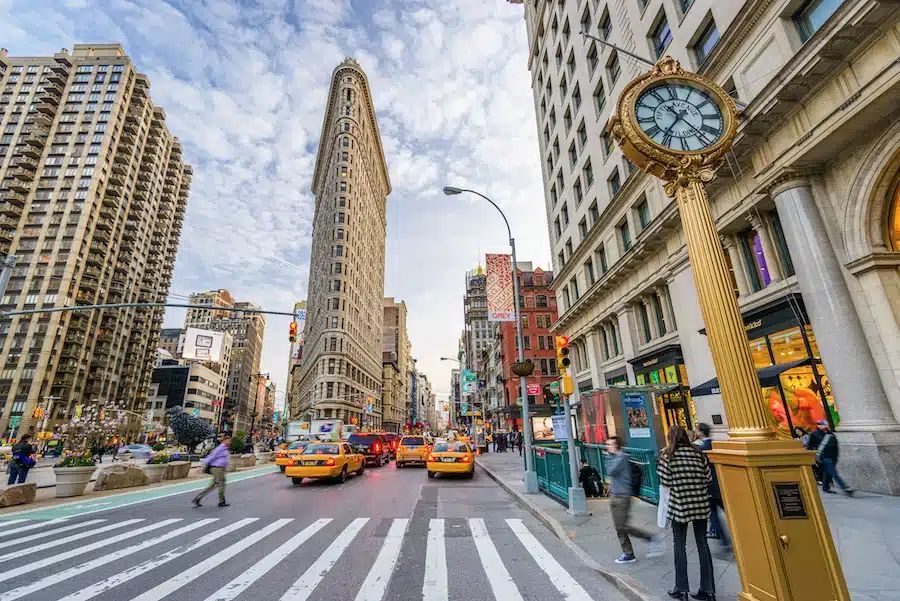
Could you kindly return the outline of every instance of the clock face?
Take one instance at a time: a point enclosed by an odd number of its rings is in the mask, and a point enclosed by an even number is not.
[[[707,92],[676,80],[670,80],[645,90],[637,100],[635,114],[638,124],[646,136],[657,144],[676,151],[696,152],[711,147],[722,138],[725,126],[725,121],[719,106]]]

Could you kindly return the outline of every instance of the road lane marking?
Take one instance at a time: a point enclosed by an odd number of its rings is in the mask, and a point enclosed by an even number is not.
[[[324,577],[336,563],[358,533],[369,520],[369,518],[357,518],[338,535],[332,543],[306,571],[288,590],[281,598],[281,601],[306,601]],[[150,599],[140,601],[156,601]]]
[[[55,524],[65,522],[67,518],[60,518],[49,521],[32,524],[9,530],[0,531],[0,538],[1,538],[22,532],[33,530]],[[0,522],[0,525],[5,525],[8,523]]]
[[[91,525],[105,522],[105,519],[97,519],[84,522],[42,532],[3,542],[3,546],[7,547],[51,536],[57,535],[61,533],[85,527]]]
[[[204,601],[231,601],[272,569],[325,526],[331,522],[333,518],[324,518],[318,520],[277,548],[240,575],[211,595]]]
[[[217,520],[209,519],[193,523],[158,537],[116,551],[42,579],[1,594],[0,601],[12,601],[28,594],[81,574],[169,539],[203,526]],[[119,536],[53,556],[0,574],[0,581],[10,579],[16,576],[38,570],[53,564],[121,541],[181,521],[177,518],[167,520],[138,529]]]
[[[427,541],[424,579],[422,593],[424,601],[449,601],[448,577],[444,536],[445,526],[445,519],[431,519]]]
[[[0,526],[7,526],[15,524],[30,521],[24,518],[20,519],[5,520],[3,516],[0,516]]]
[[[0,557],[0,563],[14,559],[26,555],[36,553],[82,539],[92,537],[102,533],[145,521],[142,519],[134,519],[109,525],[48,542],[31,546],[21,550],[5,554]]]
[[[385,539],[381,549],[360,590],[354,601],[382,601],[385,592],[399,556],[410,519],[402,519],[394,519]]]
[[[472,518],[468,520],[473,539],[484,569],[496,599],[504,601],[524,601],[490,537],[483,519],[479,518]]]
[[[167,552],[159,556],[127,569],[104,580],[65,597],[59,601],[86,601],[175,559],[258,520],[260,518],[246,518],[209,533],[190,543]]]
[[[176,591],[199,577],[230,559],[245,549],[255,544],[267,536],[294,520],[290,518],[283,518],[276,521],[262,529],[255,532],[238,542],[213,555],[193,566],[187,571],[181,573],[171,578],[151,589],[132,599],[132,601],[157,601]]]
[[[527,528],[521,519],[507,519],[506,521],[510,528],[541,569],[546,573],[555,587],[566,601],[593,601],[591,597],[541,544]]]

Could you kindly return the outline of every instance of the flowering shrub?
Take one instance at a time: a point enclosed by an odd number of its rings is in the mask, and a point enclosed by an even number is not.
[[[160,452],[151,454],[146,463],[152,465],[160,464],[164,464],[172,461],[172,457],[169,453]]]
[[[95,465],[95,461],[93,457],[89,452],[81,454],[78,454],[67,452],[62,460],[56,463],[54,467],[64,468],[69,467],[92,467]]]

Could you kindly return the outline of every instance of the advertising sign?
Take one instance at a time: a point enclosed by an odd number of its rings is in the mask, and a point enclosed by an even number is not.
[[[512,268],[510,255],[502,254],[486,254],[486,288],[488,308],[488,321],[495,322],[515,321],[514,293],[512,277]]]
[[[554,441],[554,423],[552,417],[532,417],[532,425],[533,437],[535,441]]]
[[[210,330],[204,330],[196,328],[187,328],[185,334],[184,349],[183,347],[182,357],[188,360],[211,361],[218,362],[222,360],[222,354],[224,342],[224,333]]]
[[[604,391],[596,391],[591,393],[581,395],[580,411],[585,437],[585,442],[592,444],[604,444],[607,438],[606,417],[606,405],[608,401],[608,393]]]
[[[528,384],[526,387],[526,391],[528,395],[537,395],[541,394],[541,388],[539,384]]]
[[[555,415],[551,417],[552,423],[553,434],[556,441],[565,441],[569,440],[568,427],[566,416],[562,415]]]
[[[651,438],[651,433],[649,419],[647,413],[644,394],[640,393],[623,393],[622,397],[624,407],[626,411],[626,421],[630,438]]]

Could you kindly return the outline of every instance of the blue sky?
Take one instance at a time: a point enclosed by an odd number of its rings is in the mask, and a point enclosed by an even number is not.
[[[393,188],[389,197],[385,295],[406,300],[414,355],[439,394],[448,392],[450,365],[438,357],[454,353],[463,321],[464,274],[487,252],[505,252],[508,248],[503,222],[490,205],[475,197],[440,195],[445,184],[475,188],[490,196],[508,212],[520,259],[549,267],[549,250],[522,6],[495,0],[0,0],[0,38],[11,56],[48,55],[78,43],[121,43],[138,68],[150,77],[152,100],[166,110],[168,126],[181,140],[195,173],[172,286],[175,295],[223,287],[236,296],[274,310],[291,310],[293,302],[306,297],[314,199],[309,190],[331,71],[346,55],[355,57],[369,77]],[[288,362],[287,319],[269,315],[262,366],[283,390]],[[175,328],[183,323],[183,311],[168,310],[165,325]]]

